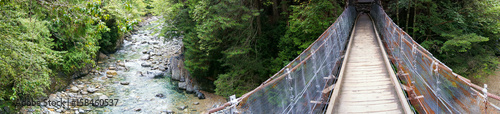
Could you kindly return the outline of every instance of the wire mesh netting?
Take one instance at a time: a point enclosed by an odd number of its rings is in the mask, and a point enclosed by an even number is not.
[[[237,99],[238,105],[238,111],[241,113],[253,113],[257,114],[272,113],[288,113],[292,114],[315,113],[319,113],[323,111],[323,109],[328,101],[330,93],[329,91],[324,92],[323,90],[334,82],[339,69],[347,42],[356,17],[356,12],[355,7],[349,5],[331,26],[313,43],[295,59],[277,73],[254,90]],[[236,105],[232,105],[232,107],[236,107]],[[226,109],[224,112],[228,112]]]
[[[370,13],[376,23],[376,27],[381,35],[388,54],[392,57],[391,62],[398,68],[401,79],[407,88],[407,93],[409,94],[411,103],[419,113],[500,113],[500,110],[485,99],[486,95],[471,88],[472,83],[468,80],[456,74],[449,68],[437,59],[430,53],[416,42],[406,33],[402,29],[398,27],[378,4],[373,4]]]

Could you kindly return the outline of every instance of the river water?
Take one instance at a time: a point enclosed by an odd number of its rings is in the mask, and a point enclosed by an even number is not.
[[[116,53],[107,55],[109,59],[98,62],[96,70],[94,74],[90,74],[74,81],[68,87],[67,91],[62,91],[49,95],[49,99],[94,99],[101,98],[118,99],[117,106],[94,107],[96,106],[74,106],[62,107],[44,106],[26,107],[20,112],[74,113],[141,113],[154,114],[171,112],[178,113],[201,113],[211,108],[226,102],[225,98],[206,92],[200,91],[205,94],[206,99],[199,99],[192,94],[188,94],[176,87],[178,81],[174,81],[169,77],[171,74],[165,72],[165,77],[161,78],[155,78],[153,74],[161,72],[168,66],[168,59],[181,49],[182,42],[180,38],[165,39],[159,36],[159,31],[161,28],[161,22],[165,22],[156,17],[152,17],[146,19],[142,26],[125,39],[121,48]],[[149,63],[152,67],[143,67],[144,63]],[[112,72],[107,71],[116,71],[116,75],[110,75]],[[98,90],[93,93],[88,90],[93,89]],[[180,108],[185,106],[185,109]]]

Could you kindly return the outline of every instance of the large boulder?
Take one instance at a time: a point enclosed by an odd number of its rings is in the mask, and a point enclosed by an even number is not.
[[[186,89],[186,93],[190,94],[194,93],[194,89],[192,84],[187,84]]]
[[[185,82],[179,82],[178,85],[179,89],[184,90],[186,90],[187,87],[187,83]]]
[[[172,79],[175,80],[180,80],[181,78],[181,71],[179,67],[179,63],[180,61],[178,56],[173,56],[175,57],[171,57],[170,60],[170,66],[169,66],[171,70],[172,75]]]

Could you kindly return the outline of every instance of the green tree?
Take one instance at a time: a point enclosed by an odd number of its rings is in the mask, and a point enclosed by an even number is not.
[[[401,17],[398,23],[410,23],[405,25],[398,25],[404,28],[409,28],[407,32],[417,41],[421,43],[423,47],[427,49],[434,54],[434,56],[446,64],[459,74],[466,76],[479,73],[487,73],[493,71],[499,62],[496,56],[499,54],[498,47],[500,21],[497,19],[500,18],[500,13],[499,2],[495,0],[464,0],[454,1],[448,0],[440,1],[418,0],[407,1],[402,0],[398,2],[392,2],[388,7],[397,7],[399,5],[400,10],[395,11],[394,8],[388,8],[389,15],[393,18]],[[404,15],[409,16],[397,16],[397,14]],[[480,75],[475,75],[475,77],[480,77]]]

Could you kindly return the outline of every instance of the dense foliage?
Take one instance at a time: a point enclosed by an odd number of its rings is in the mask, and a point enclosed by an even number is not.
[[[183,36],[184,46],[185,50],[184,54],[186,59],[185,63],[187,68],[194,77],[201,81],[208,80],[204,87],[210,89],[215,89],[216,94],[227,96],[234,94],[241,95],[254,88],[297,56],[301,51],[309,46],[325,29],[331,25],[342,11],[343,1],[311,0],[292,1],[276,0],[267,0],[263,1],[255,0],[221,0],[217,1],[207,0],[154,0],[152,4],[160,4],[154,7],[157,14],[164,15],[167,19],[168,24],[164,29],[165,36]],[[215,88],[210,88],[211,82]]]
[[[40,96],[44,96],[51,84],[51,80],[59,74],[70,76],[85,67],[90,66],[95,66],[96,56],[100,49],[104,49],[115,48],[114,43],[127,32],[133,29],[133,25],[137,24],[143,14],[144,5],[143,1],[121,0],[107,0],[103,2],[99,0],[89,0],[85,1],[75,0],[0,0],[0,83],[0,102],[15,100],[22,98],[36,98]]]
[[[328,27],[332,24],[343,10],[345,0],[143,0],[31,0],[0,0],[0,101],[14,100],[23,97],[35,97],[44,95],[55,75],[63,73],[68,76],[86,67],[95,65],[95,59],[99,52],[111,53],[116,50],[117,42],[139,22],[141,17],[147,13],[163,16],[166,21],[163,32],[166,37],[183,37],[185,64],[189,72],[201,83],[203,88],[224,96],[235,94],[239,96],[254,88],[284,66],[306,48]],[[398,0],[394,2],[383,0],[386,11],[395,22],[432,53],[456,72],[465,76],[473,75],[478,77],[494,70],[498,63],[500,32],[500,2],[495,0],[443,0],[439,1],[421,0]]]
[[[167,18],[167,26],[163,28],[166,37],[179,36],[184,37],[186,66],[190,73],[199,80],[214,84],[216,94],[227,96],[233,94],[240,95],[250,90],[266,79],[285,65],[311,44],[338,16],[342,11],[345,1],[311,0],[294,0],[290,1],[280,0],[220,0],[216,1],[206,0],[153,0],[155,14],[162,15]],[[466,76],[480,72],[490,72],[496,68],[498,60],[495,54],[499,55],[498,44],[500,30],[498,1],[490,0],[461,0],[457,1],[403,0],[392,2],[385,0],[383,4],[386,8],[389,15],[404,29],[426,48],[456,72]]]
[[[500,55],[499,45],[500,33],[500,4],[499,0],[443,0],[439,1],[421,0],[397,0],[397,2],[388,2],[388,7],[386,10],[393,20],[425,48],[426,48],[440,60],[446,64],[459,74],[466,76],[473,76],[477,78],[494,71],[499,63],[497,56]]]

